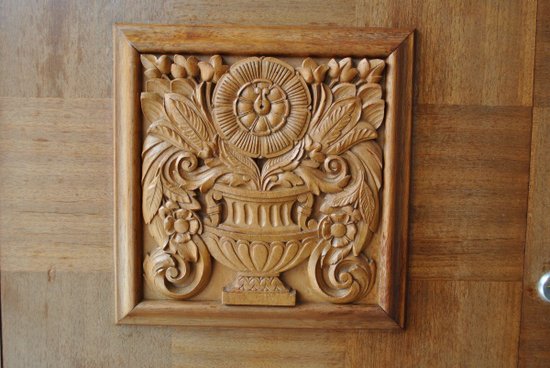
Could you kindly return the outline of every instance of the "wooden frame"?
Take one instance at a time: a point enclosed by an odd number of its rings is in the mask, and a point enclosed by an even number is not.
[[[387,29],[252,27],[118,24],[114,26],[114,87],[115,109],[114,117],[115,165],[115,243],[116,323],[131,324],[182,325],[249,327],[357,329],[370,328],[388,329],[404,327],[410,162],[410,152],[413,63],[413,30]],[[386,252],[378,265],[385,270],[383,291],[379,295],[378,305],[353,305],[307,304],[291,308],[242,306],[230,307],[211,302],[154,300],[143,300],[142,249],[141,186],[140,182],[142,126],[139,96],[141,90],[140,53],[168,53],[244,55],[258,55],[334,57],[339,56],[384,58],[387,66],[386,103],[386,136],[392,137],[384,147],[385,165],[384,169],[383,216],[388,216],[387,227],[382,229]]]

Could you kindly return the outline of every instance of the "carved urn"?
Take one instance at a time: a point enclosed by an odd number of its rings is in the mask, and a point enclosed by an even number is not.
[[[176,55],[163,77],[146,80],[147,92],[142,94],[142,105],[145,117],[150,123],[143,149],[143,216],[159,246],[145,258],[145,277],[155,289],[172,298],[188,298],[198,293],[207,284],[210,273],[210,257],[235,271],[237,276],[222,290],[222,303],[227,304],[264,305],[295,305],[297,294],[281,281],[280,274],[308,259],[308,275],[314,289],[331,302],[345,303],[363,298],[372,286],[375,275],[374,262],[363,253],[378,222],[379,192],[381,184],[382,152],[375,139],[384,115],[384,103],[379,82],[384,65],[383,61],[363,59],[355,68],[350,58],[319,65],[311,59],[306,59],[298,69],[274,57],[247,57],[227,67],[219,56],[213,57],[209,63]],[[159,59],[150,59],[143,63],[159,69]]]

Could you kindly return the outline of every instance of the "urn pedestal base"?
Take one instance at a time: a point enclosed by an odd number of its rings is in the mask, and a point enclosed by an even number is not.
[[[254,275],[238,274],[234,282],[226,286],[222,292],[222,303],[226,305],[254,305],[277,306],[294,306],[296,302],[296,292],[286,287],[277,275],[270,275],[258,276]]]

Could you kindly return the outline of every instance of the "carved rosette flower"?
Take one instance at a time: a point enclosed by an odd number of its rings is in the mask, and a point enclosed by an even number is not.
[[[355,223],[350,215],[344,212],[338,212],[325,217],[319,225],[320,234],[322,238],[330,242],[333,247],[338,248],[344,247],[354,240],[357,232],[357,229]]]
[[[239,97],[234,103],[234,110],[238,123],[253,134],[259,136],[267,136],[279,130],[285,123],[289,113],[289,103],[286,95],[280,87],[271,83],[272,82],[257,80],[259,81],[249,82],[243,87]]]
[[[296,141],[302,138],[308,125],[310,117],[310,95],[307,86],[302,78],[298,76],[290,65],[274,58],[248,58],[232,65],[228,73],[219,80],[213,95],[213,119],[217,130],[221,137],[241,152],[251,157],[273,157],[278,156],[290,150]]]
[[[160,207],[159,212],[160,216],[163,221],[164,229],[168,235],[170,235],[176,244],[182,244],[191,240],[191,236],[197,234],[202,230],[200,221],[194,213],[187,209],[180,208],[176,202],[170,200]]]

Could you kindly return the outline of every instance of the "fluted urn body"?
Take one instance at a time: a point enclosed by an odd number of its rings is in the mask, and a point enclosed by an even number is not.
[[[216,184],[212,190],[213,199],[216,204],[209,207],[217,221],[206,225],[203,237],[211,254],[216,260],[238,272],[236,279],[224,289],[222,301],[227,304],[263,304],[262,299],[268,299],[270,304],[287,305],[295,305],[295,292],[287,288],[278,277],[280,273],[293,267],[309,257],[316,240],[316,229],[308,230],[307,218],[311,211],[313,196],[307,187],[303,186],[296,187],[289,190],[259,191],[244,190]]]

